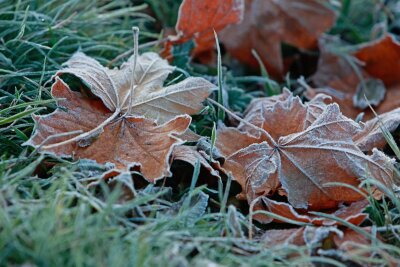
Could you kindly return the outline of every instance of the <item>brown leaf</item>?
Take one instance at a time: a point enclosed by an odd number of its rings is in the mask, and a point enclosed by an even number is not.
[[[383,266],[398,266],[398,260],[382,248],[379,243],[376,246],[371,246],[372,242],[369,237],[352,229],[339,229],[336,227],[315,227],[307,226],[306,227],[287,229],[271,230],[266,231],[261,238],[266,247],[271,248],[283,247],[287,248],[288,245],[301,246],[306,246],[308,255],[334,258],[347,266],[373,266],[371,259],[372,257],[381,259]],[[358,228],[368,234],[372,233],[371,227],[363,227]],[[305,257],[302,254],[294,252],[288,255],[290,257]],[[379,242],[381,238],[379,234],[375,236]]]
[[[244,6],[244,0],[205,0],[201,1],[191,0],[184,0],[180,7],[176,27],[177,36],[170,36],[165,49],[170,49],[173,44],[181,44],[193,38],[196,44],[194,53],[197,54],[211,49],[214,47],[215,43],[214,31],[218,32],[225,28],[226,26],[240,22],[243,18]]]
[[[275,139],[292,133],[301,131],[305,129],[323,112],[326,107],[326,102],[330,98],[321,94],[314,97],[307,105],[303,104],[298,97],[294,97],[288,89],[284,89],[282,94],[271,97],[259,98],[252,101],[245,113],[244,119],[249,123],[265,130]],[[261,133],[247,124],[242,123],[239,125],[238,129],[256,136]],[[280,116],[276,116],[276,114],[280,114]]]
[[[357,146],[363,151],[370,151],[374,148],[383,149],[387,142],[382,132],[381,127],[383,127],[390,132],[395,131],[398,127],[400,123],[400,108],[396,109],[381,115],[362,124],[363,128],[361,132],[354,136],[353,139]]]
[[[316,47],[318,37],[324,32],[333,26],[336,18],[335,13],[330,9],[326,7],[328,1],[310,0],[303,0],[299,1],[285,0],[278,1],[274,0],[249,0],[245,2],[245,12],[243,22],[237,25],[233,25],[221,32],[221,40],[228,51],[239,60],[250,65],[257,66],[257,63],[251,52],[252,49],[256,50],[271,75],[281,78],[284,73],[283,61],[281,57],[281,43],[286,43],[302,49],[312,49]]]
[[[396,40],[394,36],[390,34],[386,34],[381,38],[363,45],[361,48],[354,53],[354,56],[364,63],[363,69],[371,76],[381,80],[388,86],[400,83],[400,43]]]
[[[308,223],[318,226],[324,226],[341,225],[341,222],[318,216],[305,212],[296,211],[292,206],[284,202],[280,202],[264,197],[260,199],[260,203],[255,207],[259,210],[264,210],[266,209],[273,213],[289,219],[293,221]],[[366,219],[368,215],[362,211],[368,206],[368,201],[364,200],[354,202],[348,206],[342,205],[337,209],[333,211],[327,213],[355,225],[359,225]],[[263,214],[257,214],[257,217],[254,218],[263,223],[268,223],[272,221],[281,222],[278,220],[274,220],[274,219]]]
[[[303,238],[305,228],[303,227],[299,227],[301,228],[281,229],[277,229],[269,230],[265,232],[261,239],[267,247],[285,246],[292,245],[301,246],[305,245],[304,236]]]
[[[342,235],[335,235],[331,238],[338,250],[343,251],[343,259],[351,259],[356,262],[357,262],[362,266],[373,266],[368,264],[368,258],[377,257],[378,255],[385,262],[382,266],[388,266],[393,267],[398,266],[398,260],[387,251],[379,246],[379,242],[376,246],[372,245],[372,240],[368,237],[354,230],[350,229],[344,229]],[[369,234],[372,234],[372,227],[363,227],[361,229]],[[382,241],[382,237],[378,233],[375,240]],[[361,260],[365,259],[365,261]]]
[[[317,249],[323,248],[325,241],[331,239],[336,235],[343,237],[343,232],[336,227],[335,226],[323,227],[305,226],[307,227],[294,228],[290,229],[274,230],[269,230],[265,232],[261,239],[262,239],[267,247],[278,246],[286,246],[290,245],[301,246],[307,245],[308,250],[308,254],[314,254],[319,250]],[[329,249],[333,247],[331,243],[329,248],[324,247],[325,249]],[[295,254],[291,256],[296,256]]]
[[[203,154],[199,153],[194,147],[186,146],[181,145],[183,146],[176,146],[173,151],[172,155],[172,159],[174,160],[178,160],[186,162],[192,165],[193,166],[195,166],[197,161],[212,175],[216,177],[219,177],[219,173],[214,169],[204,157]]]
[[[145,53],[137,57],[136,67],[134,63],[135,61],[134,55],[118,69],[111,69],[104,67],[98,62],[82,53],[78,52],[73,55],[70,60],[65,63],[67,67],[57,73],[58,76],[65,74],[71,74],[81,79],[84,83],[88,85],[92,93],[100,98],[109,110],[134,116],[143,116],[150,119],[155,119],[159,123],[163,123],[173,118],[177,115],[188,114],[195,114],[203,108],[202,102],[207,98],[211,91],[216,86],[202,78],[198,78],[190,77],[179,83],[165,87],[163,87],[164,82],[167,77],[174,69],[167,61],[162,59],[155,53]]]
[[[305,227],[288,229],[270,230],[266,231],[261,238],[267,247],[285,246],[290,245],[301,246],[308,245],[309,248],[313,249],[314,253],[317,253],[319,249],[331,249],[340,250],[349,254],[350,255],[354,252],[355,248],[354,246],[350,247],[350,243],[359,246],[371,244],[371,240],[367,237],[351,229],[347,229],[341,230],[336,227],[328,227],[324,226],[320,227],[307,226]],[[371,232],[370,227],[360,228],[369,233]]]
[[[100,99],[92,99],[84,96],[80,93],[71,91],[67,85],[57,77],[52,89],[52,97],[65,99],[58,102],[59,108],[50,115],[34,117],[36,127],[35,133],[26,144],[39,148],[44,151],[50,152],[62,156],[72,156],[76,158],[88,158],[93,159],[100,163],[112,162],[118,170],[127,171],[132,167],[139,167],[145,178],[152,182],[165,176],[170,176],[169,165],[169,158],[174,147],[182,142],[173,135],[184,133],[190,124],[191,119],[188,115],[179,116],[159,126],[153,121],[145,118],[128,116],[116,118],[95,134],[74,142],[68,142],[62,145],[57,145],[69,139],[71,135],[64,135],[69,132],[79,130],[87,132],[95,128],[111,116],[111,112]]]
[[[278,101],[269,112],[265,112],[266,121],[263,125],[263,131],[258,140],[247,133],[241,133],[242,140],[237,143],[246,144],[246,136],[251,145],[242,148],[231,154],[226,155],[226,162],[223,167],[227,171],[232,172],[233,178],[241,184],[243,191],[249,195],[254,195],[248,200],[250,201],[259,195],[268,195],[276,191],[281,185],[287,193],[289,202],[294,208],[303,209],[319,210],[337,207],[342,202],[352,202],[362,199],[361,195],[348,188],[337,186],[326,186],[327,183],[337,182],[358,187],[361,178],[373,177],[386,184],[390,184],[392,177],[392,161],[382,153],[375,150],[372,156],[365,155],[355,144],[351,138],[361,130],[358,124],[342,115],[337,104],[327,105],[323,112],[312,121],[307,114],[309,108],[298,100],[290,97],[283,101]],[[226,137],[227,133],[240,136],[238,130],[224,129],[217,132],[217,146],[223,153],[225,145],[233,147],[226,142],[233,142]],[[295,116],[297,124],[291,120],[291,116]],[[286,118],[290,127],[286,127],[282,122],[286,122]],[[284,130],[278,129],[282,125]]]
[[[396,67],[397,60],[400,56],[400,47],[392,35],[386,35],[382,38],[377,40],[363,45],[351,54],[338,55],[333,49],[343,44],[337,37],[329,36],[325,36],[321,38],[319,43],[320,51],[320,58],[318,64],[317,72],[313,75],[312,80],[317,89],[309,89],[307,93],[310,96],[317,93],[323,93],[331,96],[334,102],[339,104],[343,113],[349,117],[354,118],[362,112],[365,112],[364,118],[369,119],[375,116],[370,110],[364,98],[364,93],[378,113],[384,113],[398,107],[400,104],[399,96],[400,76]],[[386,87],[382,84],[381,80],[385,83]]]
[[[344,233],[342,237],[338,236],[335,236],[334,239],[335,244],[341,249],[345,251],[350,251],[352,250],[352,246],[354,250],[353,244],[360,245],[366,245],[370,246],[371,244],[371,240],[365,236],[353,230],[349,229],[345,229],[343,233]],[[371,231],[371,228],[363,228],[369,232]]]

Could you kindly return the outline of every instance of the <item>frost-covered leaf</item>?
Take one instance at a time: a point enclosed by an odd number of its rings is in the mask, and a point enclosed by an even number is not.
[[[341,222],[318,216],[307,213],[309,212],[299,211],[295,210],[292,206],[287,203],[278,201],[272,200],[266,197],[262,197],[259,203],[256,207],[261,210],[267,210],[275,214],[291,220],[299,222],[308,223],[318,226],[322,226],[341,225]],[[361,200],[353,203],[349,205],[342,205],[337,209],[333,211],[329,212],[329,214],[345,221],[352,224],[357,225],[361,224],[367,217],[367,214],[362,212],[368,205],[368,200]],[[267,215],[258,214],[256,218],[259,222],[268,223],[272,221],[279,221],[267,216]]]
[[[394,35],[386,34],[380,38],[371,42],[365,44],[360,47],[354,54],[354,56],[364,63],[363,69],[371,76],[381,80],[388,86],[400,83],[400,42],[397,41]]]
[[[202,102],[207,98],[211,91],[215,86],[203,78],[190,77],[178,83],[163,88],[164,81],[167,77],[174,69],[167,61],[160,58],[158,54],[149,52],[138,56],[135,66],[135,56],[133,56],[118,69],[110,69],[103,66],[94,59],[89,57],[79,51],[73,55],[70,60],[65,63],[66,67],[57,73],[58,76],[65,74],[71,74],[81,79],[90,89],[93,94],[99,97],[110,111],[119,111],[120,113],[135,116],[143,116],[150,119],[155,119],[158,123],[163,123],[173,118],[178,115],[189,114],[195,114],[203,108]]]
[[[366,122],[367,123],[362,123],[363,128],[361,132],[354,136],[353,139],[359,148],[363,151],[370,151],[374,148],[382,149],[387,143],[382,131],[382,127],[391,132],[395,131],[400,125],[400,107],[389,112],[379,115],[379,118],[377,117]]]
[[[219,177],[219,173],[214,169],[206,159],[203,154],[202,154],[195,149],[195,147],[186,146],[182,145],[183,146],[176,146],[173,151],[172,155],[172,159],[174,160],[178,160],[186,162],[190,164],[194,167],[195,167],[197,161],[212,175],[216,177]]]
[[[281,44],[286,43],[302,49],[309,49],[316,48],[318,37],[324,32],[334,25],[336,17],[334,12],[326,6],[329,1],[311,0],[302,0],[298,1],[286,0],[247,0],[245,3],[245,11],[242,23],[236,25],[232,25],[221,32],[221,40],[228,51],[239,60],[243,62],[255,66],[259,66],[252,54],[252,49],[256,50],[271,75],[275,76],[282,77],[284,70],[283,61],[281,55]]]
[[[180,7],[176,27],[177,36],[170,36],[166,46],[166,50],[170,49],[172,45],[184,43],[193,38],[196,44],[194,52],[195,54],[212,49],[215,44],[215,40],[214,31],[218,32],[225,28],[226,26],[240,22],[242,20],[244,9],[244,0],[204,0],[200,1],[196,0],[184,0]]]
[[[226,157],[226,161],[223,167],[227,172],[231,172],[234,178],[242,186],[243,192],[247,194],[249,201],[260,195],[272,195],[282,187],[286,191],[289,203],[295,208],[318,210],[337,207],[341,202],[351,202],[359,200],[363,197],[351,189],[341,186],[327,186],[326,184],[334,182],[358,187],[361,178],[373,177],[390,186],[392,179],[392,161],[381,152],[374,150],[371,156],[365,155],[352,140],[353,136],[360,132],[361,128],[358,124],[342,115],[337,104],[317,105],[319,109],[302,104],[298,98],[288,97],[264,109],[261,118],[265,118],[261,125],[258,137],[234,128],[223,128],[217,132],[217,146]],[[256,129],[247,125],[248,128]]]
[[[106,125],[94,136],[90,136],[90,141],[86,139],[84,145],[80,142],[64,142],[70,139],[71,135],[64,134],[75,131],[89,132],[111,116],[111,112],[100,99],[92,99],[84,96],[80,93],[71,91],[66,84],[58,78],[52,88],[52,97],[65,99],[58,102],[59,108],[49,115],[34,117],[36,124],[35,133],[26,144],[36,147],[43,151],[50,152],[62,156],[72,156],[76,158],[86,158],[95,160],[99,163],[112,162],[118,170],[127,171],[132,167],[139,168],[142,174],[151,182],[170,174],[169,167],[169,158],[174,147],[183,142],[174,135],[183,134],[190,124],[191,118],[186,115],[178,116],[164,124],[158,125],[154,121],[145,118],[129,116],[118,118]]]
[[[400,56],[400,45],[392,35],[388,34],[374,41],[363,44],[350,53],[338,53],[338,48],[344,45],[338,37],[325,35],[319,40],[320,56],[316,73],[312,76],[312,80],[317,89],[308,88],[309,97],[317,93],[323,93],[331,96],[334,102],[338,103],[343,113],[350,118],[356,118],[361,112],[365,113],[364,118],[369,119],[375,116],[369,109],[368,104],[364,96],[366,96],[378,114],[388,112],[400,106],[400,75],[399,68],[397,67]]]

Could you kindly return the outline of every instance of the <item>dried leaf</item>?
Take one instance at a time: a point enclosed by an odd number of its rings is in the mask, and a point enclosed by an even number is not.
[[[344,229],[342,235],[335,235],[331,238],[337,249],[336,251],[342,252],[341,257],[337,257],[343,261],[354,262],[361,266],[364,266],[368,264],[368,258],[376,257],[378,256],[385,262],[381,265],[394,267],[398,265],[398,260],[394,256],[390,254],[378,245],[374,246],[372,240],[368,237],[362,234],[351,229]],[[361,229],[371,235],[373,232],[371,227],[364,227]],[[377,233],[375,233],[377,241],[382,241],[382,237]],[[328,253],[325,255],[331,255]]]
[[[367,258],[379,255],[387,266],[398,266],[398,261],[378,246],[371,246],[372,242],[370,238],[352,229],[340,229],[334,226],[326,227],[317,227],[307,226],[305,227],[288,229],[270,230],[266,231],[261,238],[266,247],[287,247],[288,245],[301,246],[306,246],[308,255],[335,258],[347,266],[368,266],[371,261]],[[359,229],[371,235],[371,227],[363,227]],[[294,257],[303,256],[298,253],[293,253],[288,256]],[[382,239],[377,234],[376,239]]]
[[[190,124],[191,118],[186,115],[179,116],[159,126],[153,121],[145,118],[128,116],[118,118],[105,126],[98,135],[93,138],[88,145],[80,146],[78,142],[71,142],[61,145],[51,146],[55,144],[59,144],[71,137],[64,134],[78,129],[85,132],[95,128],[111,116],[111,112],[100,99],[93,99],[86,97],[79,93],[71,91],[66,84],[58,78],[52,88],[52,97],[65,99],[58,102],[59,108],[50,115],[34,117],[36,124],[35,133],[26,144],[63,156],[72,156],[76,158],[86,158],[93,159],[100,163],[112,162],[116,168],[127,172],[132,167],[139,167],[141,172],[148,180],[152,182],[165,176],[170,176],[169,165],[169,158],[174,147],[183,142],[173,135],[184,133]]]
[[[300,246],[305,245],[304,236],[303,238],[304,232],[305,227],[300,227],[302,228],[282,229],[267,230],[261,238],[261,239],[267,247],[285,246],[292,245]]]
[[[371,244],[371,240],[365,236],[353,230],[349,229],[345,229],[343,232],[343,236],[335,236],[334,239],[335,244],[337,245],[339,249],[346,251],[352,251],[354,248],[354,244],[357,245],[366,245],[370,246]],[[369,232],[372,230],[368,227],[369,228],[363,228]]]
[[[367,245],[371,245],[371,240],[367,237],[351,229],[347,229],[341,230],[334,226],[325,227],[327,226],[318,227],[307,226],[304,227],[288,229],[270,230],[266,231],[261,238],[267,247],[292,245],[299,246],[307,245],[315,254],[320,249],[328,250],[331,249],[340,250],[349,253],[350,256],[354,251],[355,247],[350,247],[350,242],[351,243],[357,246]],[[368,227],[365,227],[361,229],[369,233],[372,230]]]
[[[205,0],[201,1],[191,0],[184,0],[180,7],[176,27],[177,36],[170,36],[165,48],[169,50],[173,44],[181,44],[193,38],[196,44],[194,53],[197,54],[211,49],[214,47],[215,43],[214,31],[218,32],[225,28],[226,26],[240,22],[243,18],[244,6],[244,0]]]
[[[260,131],[249,126],[248,123],[263,129],[269,133],[271,137],[275,139],[292,133],[301,131],[305,129],[323,112],[326,107],[326,102],[330,98],[321,94],[313,98],[307,105],[303,104],[298,97],[294,97],[288,89],[284,89],[282,94],[271,97],[259,98],[254,100],[246,111],[244,119],[247,123],[241,123],[238,128],[240,130],[256,136],[260,135]]]
[[[361,112],[365,112],[364,118],[369,119],[375,116],[369,109],[364,97],[365,95],[378,113],[384,113],[398,107],[400,104],[399,96],[400,76],[396,67],[396,61],[400,55],[400,47],[392,35],[387,35],[382,38],[372,42],[363,45],[351,54],[347,54],[339,55],[333,51],[335,46],[341,45],[341,41],[337,37],[329,36],[325,36],[320,39],[319,45],[321,53],[318,65],[317,72],[313,75],[312,80],[317,89],[308,89],[308,96],[318,93],[323,93],[331,96],[334,102],[339,104],[343,113],[347,116],[355,119]]]
[[[388,86],[400,83],[400,43],[396,40],[394,36],[390,34],[387,34],[382,37],[374,41],[368,43],[364,45],[354,53],[354,56],[364,63],[363,69],[371,76],[381,80]]]
[[[400,108],[396,109],[391,111],[383,114],[377,117],[366,122],[362,124],[363,128],[361,132],[354,136],[353,139],[357,146],[363,151],[370,151],[374,148],[383,149],[387,142],[382,132],[381,127],[385,127],[390,133],[396,130],[400,124]]]
[[[318,226],[325,226],[340,225],[342,224],[338,221],[316,216],[303,211],[304,212],[297,211],[291,206],[288,203],[275,201],[270,199],[266,197],[262,197],[259,203],[256,207],[260,210],[264,210],[266,209],[273,213],[289,219],[293,221],[308,223]],[[360,201],[354,202],[348,206],[342,205],[336,210],[327,213],[336,217],[344,220],[355,225],[359,225],[366,219],[368,215],[362,211],[368,206],[368,201],[364,200]],[[268,223],[274,221],[281,222],[265,215],[261,214],[257,214],[257,218],[254,218],[263,223]]]
[[[284,73],[283,61],[281,57],[281,43],[286,43],[302,49],[312,49],[316,47],[318,37],[324,32],[333,26],[336,17],[334,12],[330,9],[326,7],[328,1],[313,0],[303,0],[299,1],[285,0],[249,0],[245,2],[245,12],[243,22],[237,25],[233,25],[221,32],[221,40],[228,51],[239,60],[250,65],[257,66],[257,61],[252,55],[251,50],[255,49],[270,73],[274,76],[281,77]]]
[[[202,154],[197,151],[194,147],[186,146],[176,146],[173,151],[172,156],[173,160],[178,160],[186,162],[192,165],[193,166],[195,166],[197,161],[199,161],[202,167],[203,167],[212,175],[216,177],[219,177],[219,173],[214,169],[204,157]]]
[[[67,67],[57,73],[57,75],[68,74],[72,74],[79,78],[88,85],[92,93],[97,96],[103,101],[105,106],[110,110],[134,116],[143,116],[150,119],[155,119],[159,123],[163,123],[173,118],[177,115],[188,114],[195,114],[203,108],[202,102],[207,98],[211,91],[216,86],[202,78],[196,78],[190,77],[179,83],[165,87],[162,86],[167,77],[174,69],[167,61],[162,59],[155,53],[145,53],[137,57],[137,62],[135,67],[135,57],[133,56],[118,69],[109,69],[103,66],[98,62],[82,53],[78,52],[73,55],[72,58],[65,63]]]
[[[224,153],[233,151],[233,146],[229,145],[227,135],[236,136],[235,142],[245,145],[252,143],[230,154],[225,154],[227,158],[223,167],[227,171],[232,172],[233,178],[241,184],[243,191],[247,194],[250,201],[259,195],[269,195],[278,190],[281,184],[287,194],[289,202],[294,208],[303,209],[319,210],[337,207],[342,202],[351,202],[360,200],[362,196],[348,188],[337,186],[325,186],[326,183],[337,182],[357,187],[361,178],[373,177],[386,184],[390,184],[392,177],[392,161],[382,153],[375,150],[372,156],[365,155],[355,144],[351,138],[362,130],[359,125],[341,114],[336,104],[327,105],[319,116],[315,114],[313,121],[308,114],[312,111],[298,99],[289,97],[285,100],[276,102],[270,110],[265,112],[265,120],[262,126],[264,130],[258,138],[231,128],[219,130],[217,136],[217,147]],[[282,121],[286,122],[289,127],[282,125]],[[223,150],[227,146],[231,148]]]

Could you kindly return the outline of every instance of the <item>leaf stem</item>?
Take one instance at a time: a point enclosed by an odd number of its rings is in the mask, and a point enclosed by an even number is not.
[[[132,83],[136,83],[135,78],[135,74],[137,62],[138,55],[139,49],[138,50],[139,43],[138,45],[139,32],[139,28],[137,27],[132,27],[134,43],[134,61],[132,71]],[[131,89],[129,93],[130,95],[128,109],[126,113],[127,114],[129,115],[131,112],[133,99],[133,95],[134,89],[137,87],[133,84],[131,84]]]
[[[119,109],[117,109],[111,116],[96,127],[89,131],[74,137],[61,142],[49,145],[43,146],[42,148],[47,150],[53,148],[68,144],[72,142],[77,141],[84,138],[89,136],[95,133],[99,130],[106,126],[108,124],[113,120],[119,115],[121,110]]]

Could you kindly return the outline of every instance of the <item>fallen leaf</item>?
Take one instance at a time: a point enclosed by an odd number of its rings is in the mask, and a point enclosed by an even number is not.
[[[264,234],[261,238],[267,247],[278,246],[289,246],[287,245],[303,246],[307,245],[308,249],[312,249],[314,251],[322,247],[325,240],[330,239],[335,235],[343,238],[343,232],[334,226],[326,226],[320,227],[308,226],[303,227],[290,229],[268,230]],[[308,253],[310,254],[313,252],[309,250]]]
[[[305,245],[304,236],[303,238],[304,232],[305,227],[299,227],[301,228],[282,229],[278,229],[268,230],[262,235],[261,239],[266,246],[268,247],[285,246],[292,245],[301,246]]]
[[[80,93],[71,91],[68,86],[57,77],[52,89],[52,97],[65,99],[58,101],[59,108],[54,112],[48,115],[34,117],[35,123],[35,133],[25,144],[62,156],[72,156],[76,158],[86,158],[93,159],[100,163],[112,162],[118,170],[128,171],[133,167],[139,168],[144,177],[152,182],[165,176],[170,176],[169,165],[169,158],[174,147],[183,142],[174,136],[184,133],[191,122],[191,118],[187,115],[178,116],[159,126],[154,121],[142,117],[122,116],[112,121],[95,134],[90,136],[86,139],[77,140],[77,142],[67,142],[63,145],[59,145],[71,138],[66,133],[79,130],[87,132],[96,127],[111,116],[111,111],[103,104],[102,100],[85,97]]]
[[[306,211],[301,213],[297,211],[290,205],[288,203],[275,201],[270,199],[266,197],[262,197],[257,205],[255,210],[267,210],[275,214],[289,219],[293,221],[302,222],[312,224],[316,226],[324,226],[341,225],[341,222],[318,216],[311,214]],[[342,205],[337,209],[333,211],[327,213],[354,225],[359,225],[366,219],[368,215],[362,211],[368,206],[368,201],[364,200],[354,202],[349,205]],[[282,222],[263,214],[256,214],[255,219],[260,222],[264,223],[268,223],[273,221]]]
[[[198,78],[190,77],[179,83],[165,87],[163,87],[164,82],[167,77],[174,69],[167,61],[160,58],[157,54],[149,52],[138,56],[135,64],[135,57],[133,56],[118,69],[111,69],[104,67],[98,62],[82,53],[78,52],[73,55],[65,64],[67,67],[56,73],[56,75],[71,74],[77,77],[87,84],[93,94],[100,98],[109,110],[118,113],[125,113],[132,116],[143,116],[150,119],[155,119],[159,123],[163,123],[173,118],[177,115],[188,114],[190,115],[198,113],[203,107],[202,102],[208,97],[215,85],[202,78]]]
[[[205,0],[201,1],[191,0],[184,0],[180,7],[176,27],[177,36],[169,36],[165,46],[165,50],[170,50],[172,45],[181,44],[193,38],[196,45],[194,50],[194,54],[198,54],[202,52],[210,50],[214,47],[215,43],[214,31],[218,32],[225,28],[226,26],[240,22],[243,18],[244,6],[244,0]]]
[[[284,71],[281,48],[281,43],[286,43],[302,49],[313,49],[317,47],[317,41],[320,35],[334,25],[336,17],[335,13],[327,7],[328,1],[310,0],[291,1],[291,0],[249,0],[245,2],[245,10],[243,22],[237,25],[232,25],[221,32],[220,39],[228,51],[240,61],[253,66],[259,66],[252,54],[252,49],[256,50],[271,75],[277,77],[282,78]]]
[[[343,232],[343,236],[334,236],[333,240],[338,247],[340,249],[341,249],[345,251],[351,251],[354,249],[354,245],[366,245],[370,246],[371,244],[371,240],[367,237],[351,229],[345,229]],[[369,227],[364,227],[363,229],[368,231],[369,233],[371,232],[371,228]]]
[[[337,186],[324,186],[328,183],[337,182],[358,187],[361,178],[373,177],[386,184],[390,184],[392,179],[392,161],[381,152],[374,150],[371,156],[365,155],[356,145],[352,139],[361,129],[358,124],[342,115],[337,104],[326,105],[321,114],[313,117],[306,115],[316,111],[301,103],[298,98],[289,97],[283,101],[276,102],[271,109],[266,109],[262,126],[259,136],[254,136],[246,132],[241,132],[236,129],[226,128],[217,131],[217,147],[223,153],[230,152],[226,155],[226,161],[223,167],[227,172],[231,172],[234,178],[242,187],[243,192],[248,195],[249,202],[259,195],[271,195],[282,186],[287,193],[289,203],[295,208],[300,209],[317,210],[335,208],[342,202],[353,202],[359,200],[363,197],[349,188]],[[235,143],[247,145],[233,152],[233,146],[227,143],[235,135]]]
[[[390,132],[394,132],[400,124],[400,107],[389,112],[382,114],[375,118],[370,120],[365,123],[362,123],[363,128],[361,132],[354,136],[353,139],[357,146],[363,151],[370,151],[374,148],[382,149],[387,143],[381,129],[383,127]]]
[[[312,97],[314,94],[323,93],[331,96],[334,102],[339,104],[343,113],[347,116],[355,119],[361,112],[365,113],[364,118],[369,119],[374,117],[365,100],[364,95],[368,98],[370,104],[373,105],[378,114],[390,111],[400,105],[400,76],[396,67],[397,60],[400,56],[400,46],[392,35],[386,35],[378,40],[367,43],[359,47],[354,51],[350,53],[341,55],[335,52],[335,47],[343,45],[337,37],[324,35],[319,41],[320,53],[320,58],[318,63],[317,72],[312,76],[312,80],[317,89],[308,89],[308,97]]]
[[[307,226],[305,227],[286,229],[276,229],[266,231],[260,239],[264,243],[267,248],[272,248],[294,246],[305,246],[308,255],[317,256],[327,258],[333,258],[338,260],[346,266],[370,266],[371,261],[371,257],[380,258],[383,266],[398,266],[398,260],[378,245],[371,247],[372,242],[369,236],[373,233],[371,227],[358,227],[359,231],[346,228],[341,230],[335,226],[325,227],[327,226],[319,227]],[[304,253],[294,252],[287,255],[292,258],[304,257]],[[381,238],[379,234],[376,234],[374,242],[380,242]],[[359,232],[362,231],[367,234],[365,235]]]
[[[394,36],[390,34],[385,34],[384,36],[378,39],[363,45],[354,53],[354,56],[364,63],[363,68],[369,75],[376,78],[381,80],[388,86],[399,83],[400,81],[400,43],[396,40]]]
[[[212,175],[216,177],[219,177],[219,173],[215,170],[205,158],[204,155],[199,152],[195,149],[195,147],[186,146],[180,145],[182,146],[176,146],[173,151],[172,155],[172,159],[174,160],[178,160],[183,161],[188,163],[194,167],[195,166],[197,161]]]
[[[269,230],[264,233],[261,239],[267,247],[285,247],[289,245],[300,246],[307,246],[308,254],[311,255],[333,256],[332,253],[339,257],[344,261],[355,260],[354,256],[358,254],[357,250],[364,253],[366,252],[359,249],[365,246],[370,246],[371,242],[370,238],[352,229],[340,229],[335,226],[323,226],[321,227],[307,226],[298,228]],[[362,227],[361,230],[369,234],[371,233],[371,227]]]
[[[270,97],[259,98],[252,101],[245,113],[244,119],[247,123],[241,123],[238,127],[238,129],[256,136],[260,134],[259,130],[250,127],[248,123],[263,129],[274,139],[296,132],[304,130],[323,112],[328,101],[328,104],[331,98],[322,94],[317,95],[305,105],[301,101],[298,97],[294,97],[288,89],[284,89],[282,94]]]
[[[376,257],[378,254],[384,263],[381,265],[393,267],[398,266],[398,260],[387,251],[377,244],[376,246],[372,245],[372,241],[371,238],[356,231],[352,229],[344,229],[342,235],[334,235],[331,237],[333,242],[337,248],[337,250],[342,252],[342,255],[339,254],[339,259],[356,262],[361,266],[368,266],[369,262],[369,258]],[[362,227],[361,230],[371,235],[373,232],[371,227]],[[375,238],[374,243],[382,241],[382,237],[377,232]],[[331,253],[326,254],[330,255]]]

